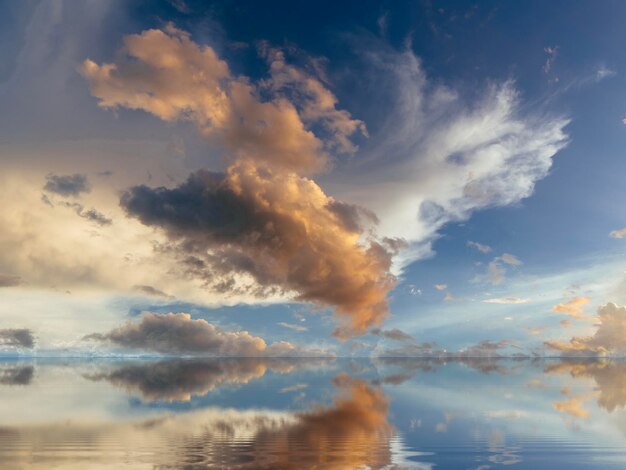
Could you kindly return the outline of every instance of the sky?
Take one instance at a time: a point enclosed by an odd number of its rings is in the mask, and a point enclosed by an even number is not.
[[[315,2],[71,1],[2,2],[0,72],[0,355],[220,355],[233,356],[570,355],[626,354],[626,212],[622,176],[626,169],[626,61],[623,2],[460,2],[406,1]]]

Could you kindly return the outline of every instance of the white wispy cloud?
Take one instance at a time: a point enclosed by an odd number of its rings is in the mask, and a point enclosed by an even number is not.
[[[610,231],[609,235],[611,238],[621,239],[625,237],[626,235],[626,228],[622,228],[622,229]],[[626,118],[624,121],[625,125],[626,123]]]
[[[482,253],[488,253],[492,251],[492,249],[490,246],[473,241],[472,242],[471,240],[467,242],[467,246],[475,248],[477,250]]]
[[[308,330],[308,328],[304,326],[295,324],[292,324],[284,322],[278,322],[277,325],[282,326],[282,327],[296,331],[303,332]]]
[[[517,304],[526,303],[531,300],[527,298],[511,297],[502,297],[500,298],[492,298],[481,300],[485,303],[502,304]]]

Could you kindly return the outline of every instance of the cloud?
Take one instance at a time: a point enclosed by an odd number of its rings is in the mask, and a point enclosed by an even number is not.
[[[0,288],[5,287],[12,287],[20,285],[22,281],[20,277],[18,276],[3,274],[0,273]]]
[[[609,235],[612,238],[621,239],[625,237],[626,235],[626,228],[622,228],[624,229],[615,230],[610,232]],[[625,125],[626,123],[626,119],[624,121]]]
[[[35,345],[35,339],[31,330],[27,329],[0,329],[0,347],[8,347],[32,349]]]
[[[610,69],[603,65],[602,65],[597,68],[595,75],[595,79],[597,83],[598,82],[606,78],[608,78],[616,75],[618,73],[611,69]]]
[[[398,240],[375,241],[365,232],[377,219],[371,212],[328,197],[314,181],[301,175],[325,169],[328,162],[328,149],[345,154],[357,150],[348,138],[355,133],[368,134],[362,121],[352,119],[346,111],[336,109],[337,98],[314,77],[286,63],[283,51],[265,46],[260,48],[269,63],[270,77],[256,84],[243,77],[235,77],[211,47],[195,44],[187,33],[169,25],[163,30],[150,30],[126,37],[119,63],[98,65],[87,59],[81,69],[101,107],[141,109],[167,121],[187,120],[193,122],[206,138],[222,147],[230,164],[225,175],[202,170],[191,174],[186,183],[172,189],[135,186],[123,194],[121,204],[128,214],[146,225],[160,227],[173,242],[162,251],[179,254],[186,277],[197,277],[217,290],[235,290],[238,275],[251,277],[265,294],[267,289],[293,295],[297,299],[335,308],[341,323],[335,334],[342,338],[366,332],[370,326],[379,324],[388,314],[386,295],[396,281],[389,272],[392,254],[402,245]],[[311,131],[312,126],[319,130],[319,136]]]
[[[473,241],[471,241],[471,240],[467,242],[467,246],[475,248],[477,250],[482,253],[488,253],[492,251],[492,249],[490,246],[486,245]]]
[[[63,175],[58,175],[50,174],[46,176],[46,183],[43,188],[45,191],[64,196],[77,196],[81,194],[90,192],[91,188],[86,176],[81,174]]]
[[[309,329],[307,327],[300,325],[287,323],[285,322],[279,322],[276,324],[285,328],[290,329],[294,331],[298,331],[301,332],[306,331]]]
[[[152,286],[146,285],[138,285],[134,286],[135,291],[151,296],[165,298],[169,299],[173,298],[173,297],[158,289]]]
[[[210,393],[225,387],[234,387],[249,383],[262,377],[269,371],[286,374],[312,366],[320,367],[330,360],[321,358],[300,358],[296,359],[280,358],[216,358],[214,359],[176,359],[145,363],[144,362],[124,364],[109,371],[103,371],[87,375],[88,380],[100,381],[104,380],[115,386],[141,396],[142,400],[147,402],[162,401],[189,401],[194,397],[205,396]]]
[[[252,335],[246,331],[225,331],[203,319],[194,320],[189,313],[178,313],[158,314],[149,312],[143,314],[137,322],[129,322],[124,325],[104,334],[95,333],[84,338],[88,340],[108,341],[124,348],[155,352],[165,354],[180,354],[218,356],[280,356],[319,355],[320,351],[310,350],[303,350],[290,343],[282,341],[268,345],[262,338]]]
[[[589,317],[586,317],[583,310],[584,306],[590,301],[590,297],[573,297],[572,299],[564,303],[554,305],[552,308],[552,312],[559,313],[563,313],[571,316],[577,319],[586,319]]]
[[[509,297],[504,297],[500,298],[491,298],[482,300],[482,302],[486,303],[503,304],[516,304],[525,303],[529,302],[529,299],[525,298]]]
[[[396,328],[388,330],[382,330],[377,328],[370,331],[371,334],[396,341],[414,341],[414,337]]]
[[[303,390],[309,387],[308,386],[307,384],[299,383],[300,384],[295,384],[291,386],[285,387],[280,390],[280,393],[288,393]]]
[[[112,220],[101,213],[95,209],[90,209],[86,210],[82,204],[74,202],[69,202],[63,201],[58,204],[73,209],[76,214],[80,217],[92,222],[100,226],[112,225]]]
[[[598,309],[598,328],[594,334],[590,336],[574,336],[568,342],[558,341],[546,341],[545,345],[549,348],[567,355],[616,355],[626,353],[626,307],[621,307],[613,303],[608,303]]]
[[[564,128],[568,122],[564,117],[528,112],[513,81],[492,84],[469,101],[461,91],[443,85],[427,76],[420,60],[408,48],[400,51],[371,36],[355,36],[352,42],[360,58],[355,67],[356,93],[361,89],[367,90],[367,96],[361,96],[371,138],[362,147],[359,158],[325,178],[330,183],[333,194],[371,209],[381,221],[376,231],[384,236],[404,238],[412,244],[399,255],[398,264],[403,265],[428,256],[440,229],[448,222],[466,220],[476,210],[513,204],[531,195],[536,182],[548,174],[554,155],[568,143]]]
[[[144,110],[168,122],[184,120],[193,122],[205,137],[224,146],[232,159],[260,162],[300,172],[314,172],[323,169],[328,163],[325,145],[343,151],[351,152],[355,150],[348,137],[356,131],[366,132],[363,122],[351,119],[349,113],[335,109],[337,101],[333,94],[313,77],[287,64],[281,50],[264,48],[270,67],[270,78],[256,86],[247,78],[233,76],[226,62],[219,58],[212,47],[199,45],[191,40],[190,35],[169,24],[163,30],[151,29],[140,34],[125,36],[119,62],[99,65],[88,59],[83,62],[81,72],[90,84],[92,94],[99,99],[99,106],[109,109],[121,107]],[[326,144],[305,126],[311,123],[319,123],[327,132]],[[260,100],[261,91],[271,91],[271,97],[265,101]],[[288,98],[297,95],[297,105]]]
[[[496,285],[501,283],[504,281],[506,273],[506,267],[503,265],[516,266],[523,264],[516,256],[508,253],[505,253],[500,256],[496,257],[488,264],[487,271],[487,278],[492,284]]]
[[[544,52],[548,55],[542,69],[545,75],[549,77],[553,77],[550,81],[558,82],[559,78],[554,75],[554,78],[552,73],[555,60],[556,60],[559,48],[557,45],[553,47],[545,47]]]
[[[499,258],[503,263],[513,266],[518,266],[522,264],[522,262],[515,256],[511,254],[507,253],[503,253]]]
[[[251,276],[261,286],[276,287],[295,293],[296,299],[334,307],[343,324],[339,336],[364,333],[369,327],[380,323],[389,314],[385,295],[394,286],[395,278],[389,273],[393,243],[371,241],[366,246],[360,240],[362,233],[359,209],[344,210],[345,206],[325,195],[313,181],[293,174],[282,174],[246,163],[240,163],[230,167],[225,175],[202,170],[192,174],[184,184],[172,189],[137,186],[123,194],[121,204],[128,214],[139,219],[143,224],[162,228],[173,242],[178,242],[176,249],[187,268],[187,274],[207,280],[216,279],[216,274],[242,273]]]
[[[446,289],[447,288],[447,284],[435,284],[434,286],[436,290],[442,291]]]

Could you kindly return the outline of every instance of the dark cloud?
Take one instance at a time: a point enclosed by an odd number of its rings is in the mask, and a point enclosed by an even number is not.
[[[0,367],[0,385],[29,385],[31,382],[34,375],[34,367],[29,365],[29,366]]]
[[[0,329],[0,347],[5,346],[20,348],[26,348],[30,349],[34,347],[35,343],[35,339],[30,329]]]
[[[278,342],[268,345],[262,338],[252,335],[246,331],[225,331],[214,325],[202,319],[192,319],[188,313],[170,313],[166,314],[144,313],[138,321],[128,323],[105,334],[95,333],[84,338],[88,340],[108,341],[124,348],[137,349],[165,354],[182,354],[216,356],[281,356],[320,355],[321,351],[309,350],[302,350],[289,342]]]
[[[413,342],[414,338],[410,335],[396,328],[388,330],[384,330],[377,328],[370,330],[371,334],[393,340],[398,341],[409,341]]]
[[[116,386],[140,395],[144,401],[188,401],[194,396],[202,396],[226,386],[237,386],[262,377],[269,371],[288,373],[312,366],[321,367],[329,362],[329,358],[215,358],[213,359],[182,359],[145,363],[125,364],[112,370],[86,376],[91,380],[105,380]]]
[[[137,285],[133,287],[137,291],[151,296],[172,299],[174,296],[169,295],[162,291],[152,286],[146,285]]]
[[[342,336],[365,333],[368,327],[380,323],[388,313],[386,295],[396,280],[389,272],[392,254],[396,248],[396,240],[380,243],[371,240],[368,247],[359,243],[363,217],[357,208],[336,202],[325,195],[313,181],[290,174],[276,174],[271,170],[243,164],[230,167],[226,175],[202,170],[193,173],[185,183],[173,189],[138,186],[129,189],[121,198],[121,205],[129,215],[138,218],[143,224],[163,228],[173,242],[167,249],[178,252],[186,268],[185,274],[207,279],[212,288],[228,292],[235,289],[236,282],[228,278],[228,273],[247,273],[263,288],[276,288],[286,292],[295,292],[297,299],[314,302],[326,306],[335,306],[344,323],[338,334]]]
[[[46,191],[64,196],[77,196],[82,193],[86,193],[90,191],[91,187],[86,176],[81,174],[65,175],[58,175],[50,174],[45,177],[47,181],[43,189]]]
[[[67,202],[65,201],[60,203],[62,205],[70,208],[74,210],[79,217],[84,218],[101,226],[110,225],[112,224],[112,220],[93,208],[86,210],[82,204],[74,202]]]
[[[3,287],[13,287],[21,284],[21,278],[18,276],[3,274],[0,273],[0,288]]]

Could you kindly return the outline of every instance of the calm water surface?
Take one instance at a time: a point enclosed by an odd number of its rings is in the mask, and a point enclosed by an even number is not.
[[[208,359],[147,361],[7,360],[0,363],[0,469],[94,468],[173,469],[217,468],[234,469],[312,469],[421,468],[486,469],[507,466],[515,468],[626,468],[626,361],[503,360],[467,359],[452,361],[417,359],[337,360],[327,359]]]

